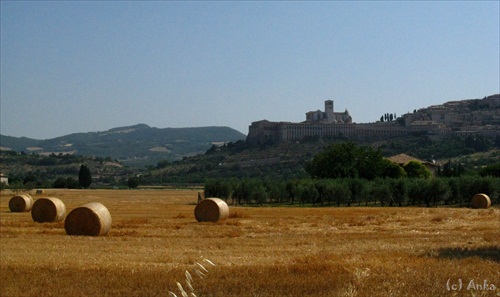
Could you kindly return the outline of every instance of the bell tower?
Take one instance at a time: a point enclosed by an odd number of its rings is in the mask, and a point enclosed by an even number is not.
[[[325,113],[327,113],[327,114],[331,112],[332,114],[334,111],[334,104],[333,100],[326,100],[325,103]]]

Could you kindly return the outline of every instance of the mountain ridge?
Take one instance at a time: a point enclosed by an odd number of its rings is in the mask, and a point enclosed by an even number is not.
[[[48,155],[53,154],[73,154],[103,157],[109,157],[119,160],[125,164],[135,166],[154,165],[160,160],[168,160],[172,161],[205,152],[215,143],[223,143],[233,141],[244,140],[246,135],[232,128],[220,126],[177,128],[156,128],[143,123],[135,125],[119,127],[97,132],[79,132],[44,140],[40,140],[23,137],[16,137],[0,135],[0,146],[2,150],[7,150]]]

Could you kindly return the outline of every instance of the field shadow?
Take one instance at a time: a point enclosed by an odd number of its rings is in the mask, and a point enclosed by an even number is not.
[[[481,258],[486,260],[490,260],[495,262],[500,263],[500,246],[489,246],[491,247],[471,248],[447,248],[439,249],[437,257],[441,258],[450,259],[462,259],[466,258],[475,257]]]

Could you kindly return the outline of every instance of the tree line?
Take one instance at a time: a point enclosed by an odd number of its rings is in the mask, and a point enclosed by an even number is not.
[[[494,205],[500,198],[500,182],[498,178],[473,176],[464,176],[460,177],[434,178],[429,179],[419,178],[394,179],[390,178],[377,178],[372,181],[360,178],[310,179],[284,181],[264,180],[256,178],[244,179],[207,179],[204,190],[206,197],[218,197],[236,205],[247,204],[295,204],[319,206],[430,206],[446,205],[469,206],[471,198],[478,193],[484,193],[488,195]]]
[[[401,166],[382,157],[381,152],[370,147],[357,145],[351,142],[332,145],[316,155],[306,164],[305,169],[311,178],[286,180],[251,178],[209,179],[205,180],[205,197],[217,197],[229,200],[235,204],[251,204],[278,203],[346,206],[357,205],[403,206],[420,205],[428,206],[447,205],[467,206],[474,195],[478,193],[484,193],[490,196],[492,203],[498,201],[500,194],[500,164],[489,165],[480,172],[484,175],[460,175],[460,167],[452,168],[451,163],[445,164],[444,168],[437,171],[436,176],[418,161],[411,161]]]

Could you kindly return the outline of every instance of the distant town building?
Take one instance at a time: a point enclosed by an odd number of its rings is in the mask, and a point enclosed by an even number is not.
[[[0,173],[0,183],[5,183],[7,186],[9,181],[8,179],[8,176],[7,176],[2,173]]]
[[[421,160],[405,154],[399,154],[386,158],[389,160],[402,166],[411,161],[416,161],[421,163],[434,175],[436,175],[439,167],[435,162],[430,162]]]
[[[416,133],[422,133],[440,137],[451,134],[460,135],[480,134],[493,138],[500,134],[500,95],[496,94],[484,98],[458,101],[451,101],[443,104],[417,110],[413,113],[408,113],[394,121],[362,124],[354,123],[347,109],[343,112],[335,112],[333,100],[325,100],[325,110],[310,111],[306,113],[306,120],[302,122],[273,122],[266,120],[255,121],[250,124],[246,142],[253,144],[259,144],[271,142],[298,141],[313,137],[339,137],[361,139],[384,139]]]

